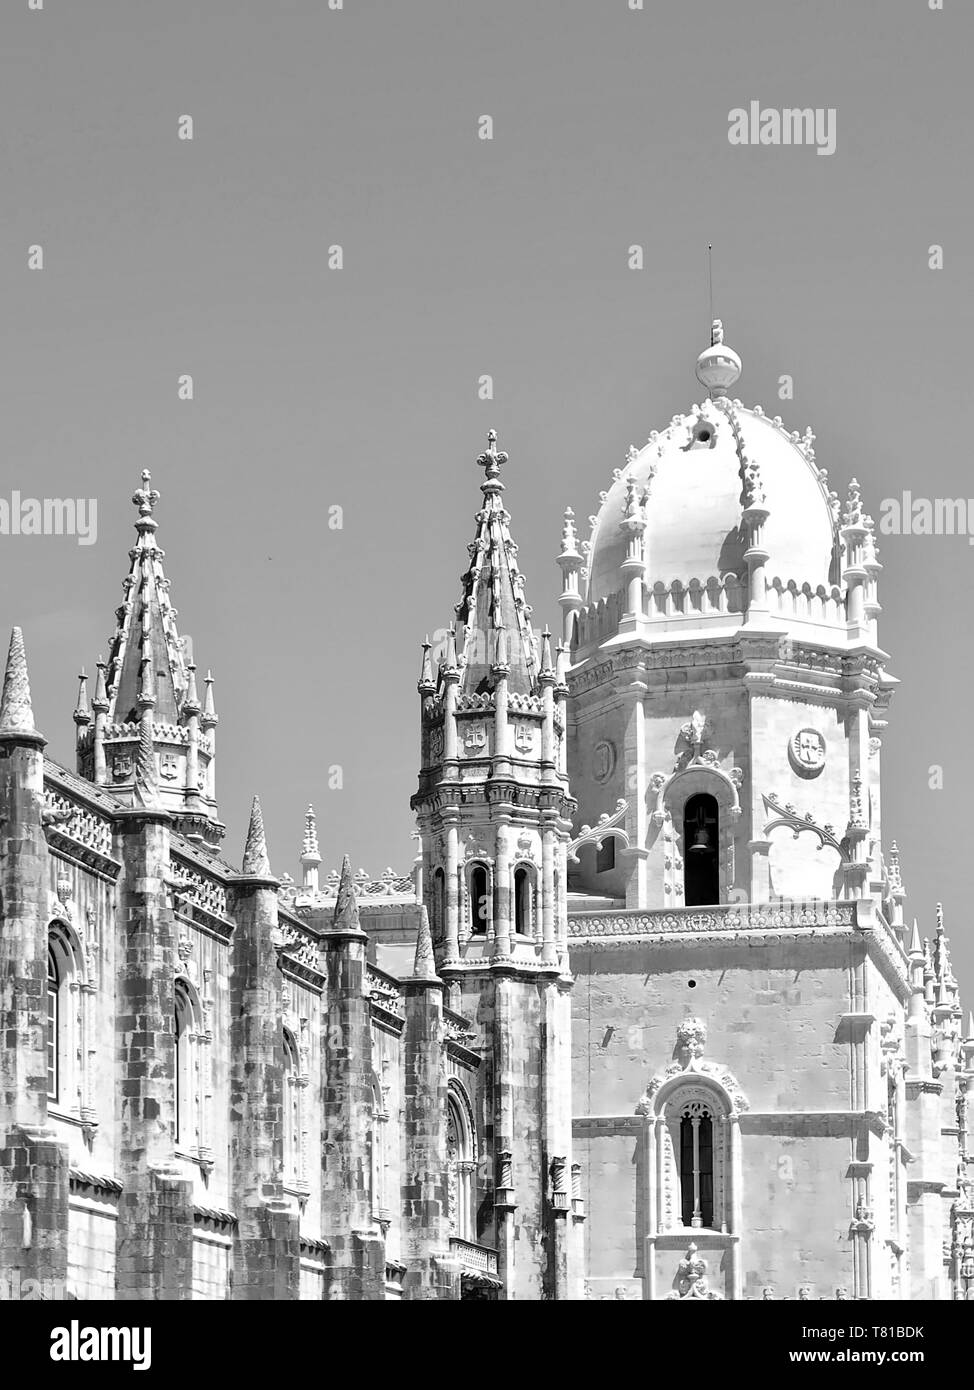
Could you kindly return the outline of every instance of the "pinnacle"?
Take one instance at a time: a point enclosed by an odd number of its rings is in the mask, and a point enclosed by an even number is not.
[[[252,808],[243,858],[242,871],[244,875],[265,878],[271,877],[271,869],[267,850],[261,806],[257,795],[253,799]]]
[[[425,905],[421,905],[420,912],[420,919],[412,979],[435,981],[440,977],[437,977],[428,913]]]
[[[37,734],[34,724],[25,649],[22,631],[18,626],[12,630],[0,705],[0,735]]]
[[[360,923],[356,889],[353,879],[349,858],[347,854],[343,857],[333,923],[335,929],[358,933],[363,932]]]

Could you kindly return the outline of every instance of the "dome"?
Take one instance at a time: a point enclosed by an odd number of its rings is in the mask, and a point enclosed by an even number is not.
[[[748,408],[719,394],[675,418],[663,433],[654,432],[641,450],[631,449],[627,467],[618,471],[595,519],[588,556],[587,605],[611,598],[627,586],[625,567],[632,527],[633,487],[645,520],[645,586],[683,584],[746,575],[744,511],[748,492],[767,512],[761,543],[768,556],[766,571],[769,581],[828,588],[838,580],[834,565],[837,501],[829,491],[826,474],[815,464],[812,433],[788,433],[779,418],[769,419],[760,407]],[[734,377],[735,353],[717,344],[698,358],[707,385]]]

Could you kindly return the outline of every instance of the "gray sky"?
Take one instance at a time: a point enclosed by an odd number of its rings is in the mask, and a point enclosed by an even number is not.
[[[220,795],[231,857],[239,857],[251,792],[262,794],[274,869],[296,872],[305,803],[316,802],[326,869],[347,849],[357,865],[408,868],[418,741],[419,640],[450,619],[479,498],[476,458],[492,425],[510,454],[507,497],[536,620],[557,623],[559,517],[566,502],[586,518],[628,449],[700,397],[692,362],[708,339],[705,243],[714,241],[715,308],[745,365],[739,395],[818,435],[817,454],[841,492],[854,472],[874,517],[884,496],[973,497],[964,419],[972,289],[969,80],[974,14],[959,0],[931,13],[926,0],[648,0],[642,13],[620,0],[349,0],[338,13],[319,0],[52,0],[3,0],[0,70],[4,196],[0,213],[3,408],[0,495],[98,497],[98,543],[0,536],[0,619],[25,627],[38,718],[53,756],[72,763],[75,673],[107,648],[136,515],[129,498],[145,466],[163,495],[157,514],[180,625],[218,681]],[[962,717],[974,672],[966,613],[974,586],[974,550],[965,536],[885,539],[881,637],[901,681],[884,750],[884,826],[900,843],[910,906],[928,935],[940,897],[963,980],[974,979],[964,906],[972,752]],[[837,152],[728,144],[728,112],[750,104],[836,108]],[[194,375],[195,401],[176,400],[179,374]],[[344,765],[344,791],[327,791],[327,766]],[[780,374],[795,376],[795,401],[778,402]],[[645,246],[646,269],[627,269],[630,244]],[[26,270],[31,244],[44,246],[44,271]],[[345,269],[326,269],[330,244],[344,246]],[[345,530],[327,529],[329,505],[344,506]],[[177,140],[179,115],[193,115],[194,141]],[[482,373],[494,376],[494,402],[476,398]],[[930,244],[944,245],[944,270],[927,269]],[[482,114],[494,117],[494,140],[476,138]],[[943,765],[944,790],[928,789],[930,765]]]

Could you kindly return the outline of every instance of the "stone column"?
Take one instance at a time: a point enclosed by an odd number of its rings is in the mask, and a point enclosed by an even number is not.
[[[372,1116],[372,1050],[367,978],[367,937],[360,925],[349,860],[344,858],[333,926],[321,936],[326,956],[327,987],[321,1013],[322,1099],[322,1223],[332,1249],[329,1277],[329,1298],[341,1301],[383,1301],[385,1296],[385,1242],[372,1221],[370,1189],[369,1151]]]
[[[449,1220],[447,1182],[447,1085],[445,1039],[443,1020],[443,982],[436,976],[428,923],[423,911],[413,976],[404,982],[406,1024],[403,1039],[404,1077],[403,1108],[404,1134],[402,1246],[408,1268],[403,1285],[403,1298],[416,1301],[455,1300],[460,1298],[460,1270],[449,1257]]]
[[[277,880],[272,876],[268,862],[259,803],[255,797],[244,860],[244,872],[232,883],[231,912],[235,925],[232,947],[229,1103],[233,1120],[230,1145],[230,1184],[237,1225],[234,1248],[232,1298],[237,1301],[292,1300],[299,1298],[300,1280],[299,1218],[286,1201],[282,1183],[284,1159],[284,1067],[282,977],[278,955],[283,939],[278,923]]]
[[[44,738],[34,729],[21,630],[13,630],[0,714],[0,1067],[0,1278],[23,1289],[26,1280],[37,1281],[45,1299],[66,1296],[69,1167],[67,1149],[47,1126],[47,913],[47,848],[43,825]]]
[[[116,1230],[116,1298],[127,1300],[183,1300],[192,1298],[193,1203],[191,1183],[175,1162],[175,976],[179,958],[168,891],[170,816],[150,805],[120,812],[116,820],[116,854],[123,866],[118,885],[117,1006],[119,1126],[118,1177],[122,1184]]]

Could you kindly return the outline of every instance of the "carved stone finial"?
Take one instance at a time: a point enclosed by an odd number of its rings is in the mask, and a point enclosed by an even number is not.
[[[309,804],[305,817],[305,829],[302,854],[302,858],[320,858],[316,821],[313,805]]]
[[[487,483],[495,490],[502,487],[499,481],[501,467],[508,462],[509,456],[506,452],[500,451],[496,448],[497,434],[495,430],[490,429],[487,436],[488,440],[487,450],[478,457],[477,464],[485,469]]]

